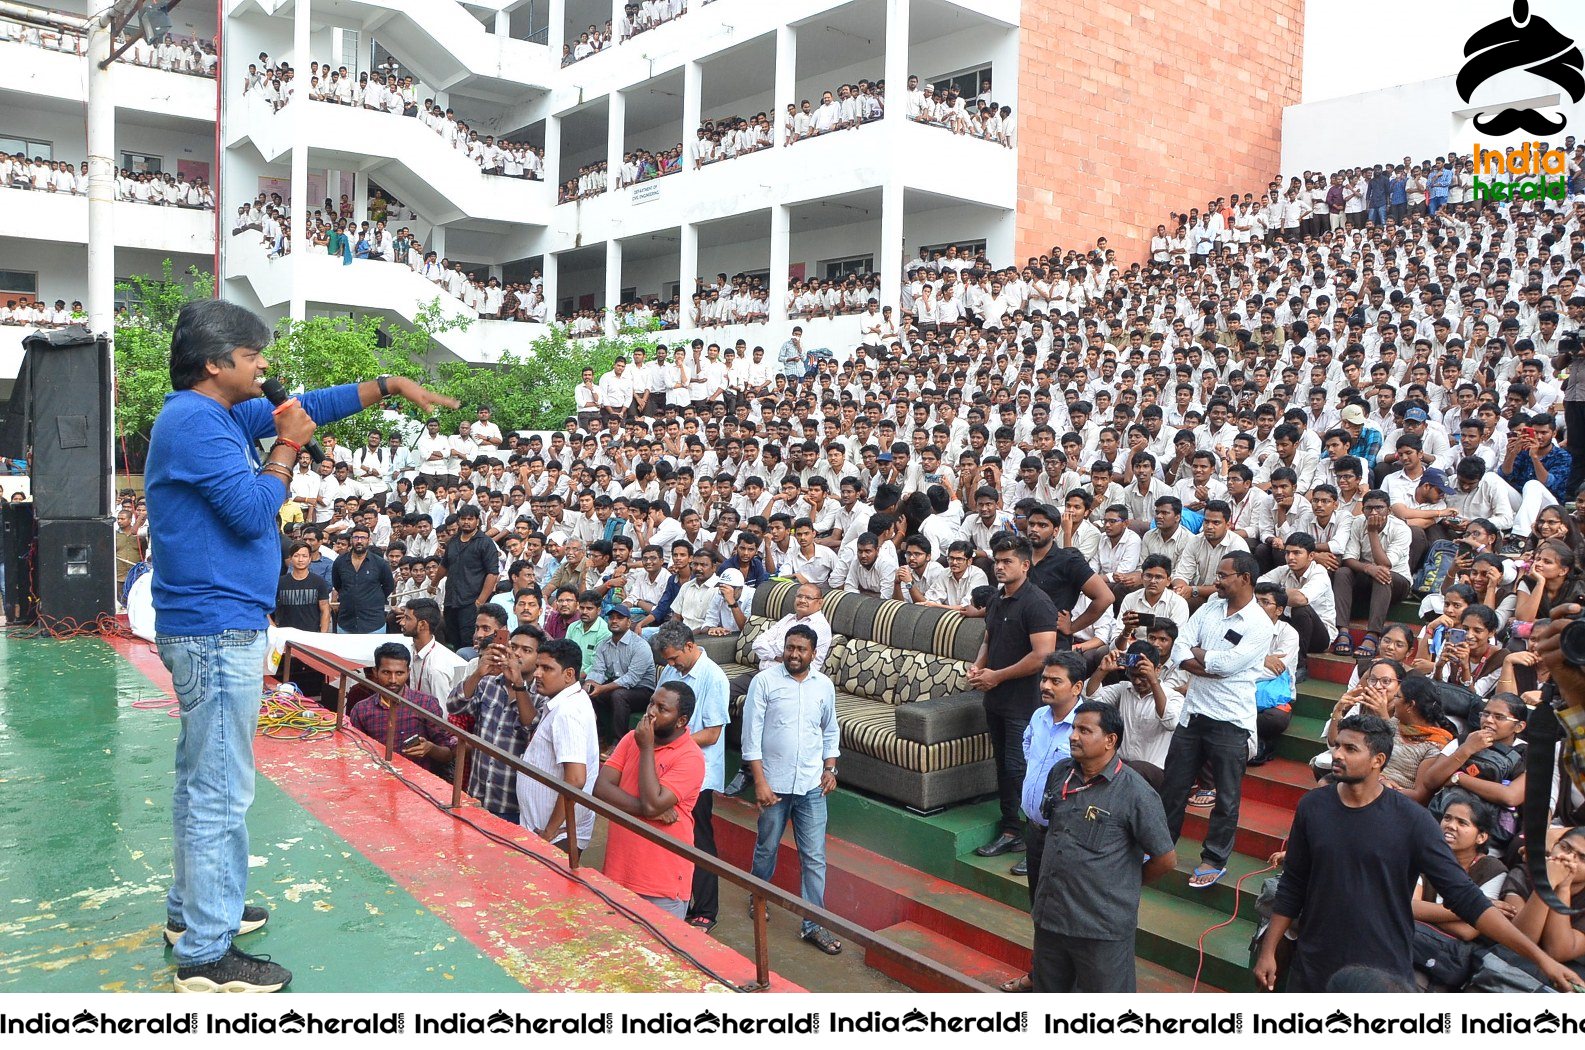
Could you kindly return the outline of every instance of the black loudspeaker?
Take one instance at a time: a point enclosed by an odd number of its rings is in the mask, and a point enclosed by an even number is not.
[[[100,615],[115,614],[115,548],[113,523],[108,519],[41,520],[37,526],[36,591],[38,598],[38,619],[47,625],[54,626],[68,619],[82,626],[91,625]]]
[[[111,515],[110,479],[115,469],[110,431],[112,416],[112,378],[108,344],[79,324],[60,329],[35,333],[22,341],[25,352],[0,438],[0,455],[28,459],[38,520],[105,518]]]
[[[35,565],[35,521],[33,503],[14,503],[8,501],[0,504],[0,563],[4,572],[0,598],[4,613],[10,623],[33,623],[37,619]]]
[[[153,5],[142,8],[139,13],[138,20],[144,39],[152,43],[162,42],[165,35],[172,32],[173,23],[167,11],[166,5]]]

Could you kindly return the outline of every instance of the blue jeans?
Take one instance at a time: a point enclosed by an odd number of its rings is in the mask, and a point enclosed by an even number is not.
[[[827,820],[826,799],[818,786],[805,795],[783,795],[778,803],[761,810],[758,818],[757,839],[752,862],[752,875],[770,882],[775,871],[780,841],[790,818],[793,825],[795,842],[799,857],[801,883],[800,896],[809,903],[823,908],[826,876],[825,844]],[[818,924],[806,919],[801,924],[801,932],[806,936],[819,928]]]
[[[1388,208],[1384,205],[1370,206],[1367,210],[1367,222],[1380,226],[1384,226],[1386,222]]]
[[[172,806],[174,878],[167,902],[168,917],[187,926],[173,951],[179,966],[197,966],[224,957],[242,916],[250,858],[246,816],[255,793],[254,747],[268,639],[265,631],[229,630],[215,636],[160,636],[156,643],[163,663],[171,674],[180,712]]]

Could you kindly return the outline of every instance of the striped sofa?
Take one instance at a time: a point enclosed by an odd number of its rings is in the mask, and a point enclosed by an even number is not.
[[[985,636],[983,620],[963,618],[959,613],[835,590],[824,597],[824,612],[833,629],[833,643],[823,669],[836,687],[836,705],[842,740],[841,779],[844,785],[888,798],[920,811],[932,811],[995,791],[994,763],[980,693],[968,689],[964,676]],[[751,643],[766,629],[792,610],[794,583],[777,580],[756,588],[749,620],[741,634],[715,638],[699,637],[699,642],[732,680],[753,675],[757,669]],[[733,709],[734,731],[741,723],[741,701]]]

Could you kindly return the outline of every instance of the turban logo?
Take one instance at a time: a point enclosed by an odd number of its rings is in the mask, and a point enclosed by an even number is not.
[[[1521,69],[1550,81],[1565,91],[1576,104],[1585,96],[1585,58],[1575,43],[1544,18],[1531,16],[1527,0],[1515,0],[1510,18],[1493,22],[1474,32],[1463,49],[1467,60],[1457,77],[1456,88],[1465,102],[1469,102],[1476,88],[1494,76],[1511,69]],[[1475,128],[1487,135],[1503,135],[1521,129],[1536,135],[1555,135],[1567,122],[1560,113],[1554,120],[1532,108],[1507,108],[1490,115],[1481,112],[1474,120]]]

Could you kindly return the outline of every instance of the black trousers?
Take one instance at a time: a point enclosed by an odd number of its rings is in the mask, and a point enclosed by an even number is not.
[[[1017,716],[1004,716],[987,709],[986,713],[996,770],[1001,829],[1005,832],[1018,833],[1023,826],[1021,811],[1021,798],[1026,765],[1022,741],[1023,735],[1033,713]]]
[[[1406,597],[1411,587],[1411,581],[1393,572],[1390,585],[1379,584],[1366,573],[1357,571],[1346,565],[1341,565],[1333,574],[1334,599],[1339,632],[1347,629],[1356,592],[1368,588],[1370,599],[1370,608],[1367,630],[1378,635],[1387,629],[1386,618],[1392,604]]]
[[[1044,845],[1049,826],[1031,821],[1026,823],[1024,830],[1024,838],[1026,846],[1027,877],[1030,900],[1032,906],[1040,874]]]
[[[632,711],[635,707],[641,710],[646,708],[651,698],[651,692],[642,689],[620,688],[591,698],[603,739],[610,743],[617,743],[628,732]]]
[[[1135,931],[1130,929],[1124,937],[1116,940],[1098,940],[1051,933],[1036,925],[1034,933],[1032,980],[1034,992],[1057,993],[1087,992],[1094,993],[1131,993],[1136,991]]]
[[[1218,868],[1225,868],[1234,846],[1241,794],[1241,782],[1248,759],[1248,732],[1239,725],[1196,714],[1175,730],[1165,765],[1161,794],[1169,832],[1175,841],[1181,834],[1189,795],[1202,768],[1209,768],[1217,796],[1202,849],[1202,861]]]
[[[471,603],[463,606],[445,608],[443,615],[446,631],[448,636],[447,644],[454,650],[471,645],[476,623],[477,607]]]
[[[694,873],[690,903],[687,915],[689,919],[702,916],[712,921],[717,919],[719,912],[719,877],[696,866]],[[713,826],[713,800],[715,792],[709,788],[700,792],[694,808],[694,844],[696,848],[713,857],[718,857]]]
[[[1287,611],[1288,619],[1298,635],[1301,653],[1320,653],[1326,651],[1335,637],[1335,629],[1334,625],[1323,622],[1310,604],[1302,606],[1290,606]]]

